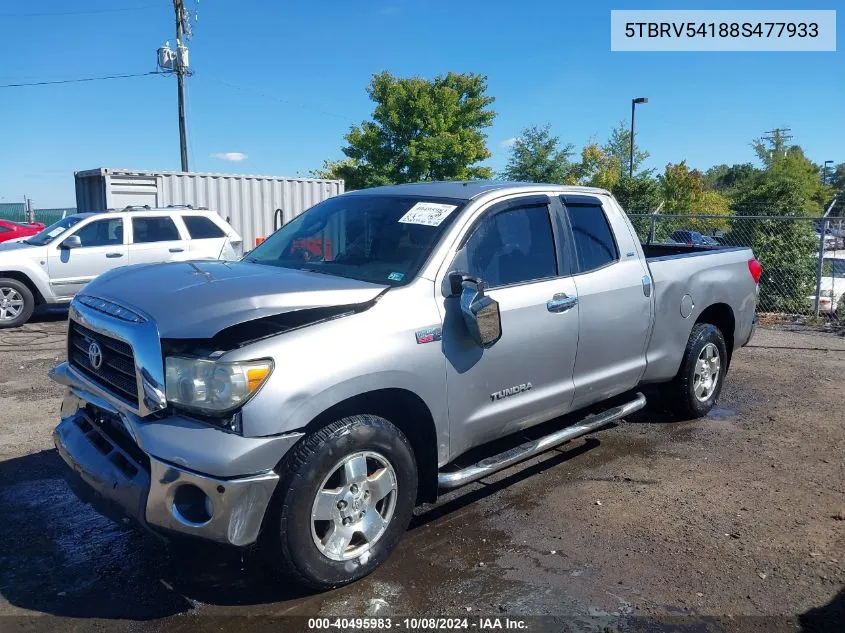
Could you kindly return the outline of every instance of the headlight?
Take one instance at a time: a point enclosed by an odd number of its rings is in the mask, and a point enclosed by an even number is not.
[[[820,293],[820,297],[830,298],[834,295],[832,295],[832,291],[831,289],[827,289],[825,290],[821,290]]]
[[[267,379],[274,368],[271,360],[242,361],[234,362],[219,362],[212,360],[172,356],[165,359],[166,379],[166,398],[169,403],[210,415],[227,413],[244,404],[260,387]]]

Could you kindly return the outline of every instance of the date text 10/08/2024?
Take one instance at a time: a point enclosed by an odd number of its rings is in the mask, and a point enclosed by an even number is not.
[[[423,618],[309,618],[308,623],[308,630],[372,630],[376,631],[391,630],[433,631],[438,630],[477,630],[482,631],[505,630],[525,630],[529,628],[525,620],[517,618],[483,617],[469,618]]]

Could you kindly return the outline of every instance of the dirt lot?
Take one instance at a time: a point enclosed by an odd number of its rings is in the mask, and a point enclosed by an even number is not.
[[[296,588],[268,585],[251,556],[214,555],[205,548],[178,553],[147,536],[112,524],[75,499],[62,479],[62,465],[49,440],[63,392],[46,378],[46,371],[63,357],[65,321],[59,317],[0,334],[0,616],[46,614],[79,618],[62,624],[64,629],[102,630],[104,624],[86,618],[124,618],[146,622],[112,621],[108,629],[221,630],[221,620],[201,616],[332,615],[562,616],[561,628],[640,630],[656,617],[719,616],[716,620],[682,619],[675,622],[696,622],[696,630],[845,630],[845,370],[845,336],[761,329],[750,347],[737,354],[718,408],[705,420],[672,424],[654,410],[445,497],[437,506],[421,509],[401,547],[379,571],[355,585],[320,595],[301,595]],[[24,630],[35,621],[56,623],[50,618],[21,619],[3,617],[0,627]],[[227,620],[226,630],[255,630],[262,618]]]

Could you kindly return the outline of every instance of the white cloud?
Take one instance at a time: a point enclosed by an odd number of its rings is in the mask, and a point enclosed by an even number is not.
[[[248,157],[246,154],[239,152],[217,152],[210,155],[211,158],[216,158],[216,159],[234,162],[239,162],[244,160]]]
[[[500,145],[501,148],[509,148],[513,146],[519,139],[518,137],[512,137],[507,139],[506,139],[501,142]]]

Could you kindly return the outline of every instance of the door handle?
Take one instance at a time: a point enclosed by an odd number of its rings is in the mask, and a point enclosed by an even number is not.
[[[179,247],[169,248],[169,252],[173,253],[177,253],[184,252],[184,249]]]
[[[119,258],[123,256],[123,254],[118,252],[114,252],[110,253],[107,253],[106,256],[108,258]]]
[[[548,301],[546,305],[549,312],[558,313],[566,312],[574,307],[578,304],[578,298],[569,296],[564,293],[559,293],[554,295],[552,299]]]

